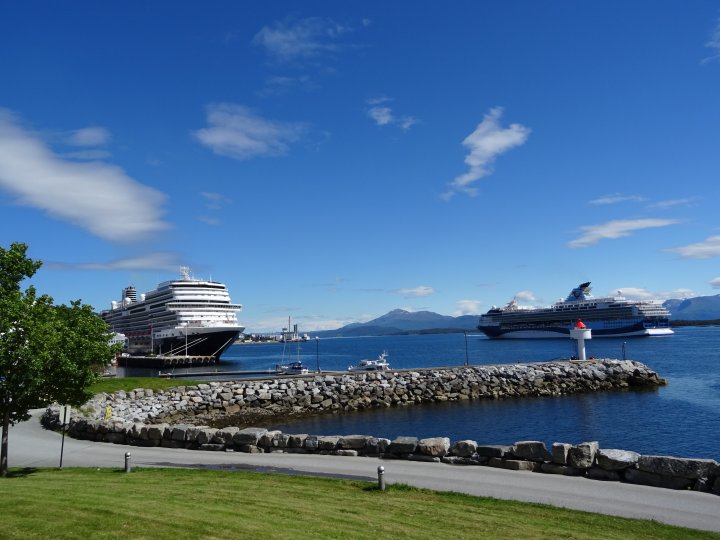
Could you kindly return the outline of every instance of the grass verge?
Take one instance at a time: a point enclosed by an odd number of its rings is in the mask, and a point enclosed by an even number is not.
[[[111,393],[120,390],[128,391],[138,388],[157,390],[165,390],[172,387],[183,386],[193,386],[207,381],[199,381],[187,379],[177,380],[179,379],[148,377],[131,377],[127,378],[110,378],[101,380],[91,386],[90,389],[95,395],[102,392]]]
[[[261,473],[182,469],[137,469],[129,474],[113,469],[12,469],[9,477],[0,481],[0,514],[2,518],[2,538],[134,538],[240,538],[247,535],[258,538],[467,538],[524,538],[623,539],[663,539],[720,538],[718,534],[674,527],[650,521],[612,517],[545,506],[449,493],[440,493],[396,485],[381,493],[369,482]]]

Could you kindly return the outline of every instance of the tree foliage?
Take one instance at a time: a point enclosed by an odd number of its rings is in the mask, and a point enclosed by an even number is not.
[[[68,305],[55,305],[49,295],[39,295],[33,286],[21,291],[22,281],[33,276],[41,266],[41,262],[26,257],[27,245],[13,242],[8,250],[0,247],[0,409],[3,431],[0,459],[0,475],[6,475],[8,430],[11,424],[29,418],[29,410],[54,402],[79,406],[91,397],[88,387],[96,380],[99,369],[112,358],[114,348],[109,345],[110,333],[106,323],[94,314],[91,306],[75,301]]]

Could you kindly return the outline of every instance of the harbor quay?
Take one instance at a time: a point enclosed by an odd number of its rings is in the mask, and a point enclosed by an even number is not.
[[[466,465],[475,465],[624,482],[676,489],[689,489],[720,494],[720,467],[715,460],[644,455],[628,450],[601,448],[596,441],[578,443],[556,442],[549,449],[542,441],[519,441],[512,445],[481,444],[472,440],[453,441],[443,436],[423,439],[406,435],[393,440],[367,435],[318,436],[305,434],[288,434],[258,426],[275,418],[323,413],[341,413],[355,410],[448,401],[573,394],[584,392],[617,391],[662,385],[666,382],[646,365],[632,360],[601,359],[587,362],[552,362],[326,375],[312,375],[212,382],[190,386],[179,386],[163,391],[140,389],[98,395],[71,416],[66,432],[74,438],[112,443],[209,451],[300,453],[374,457]],[[56,429],[60,427],[59,407],[50,407],[42,419],[45,426]]]

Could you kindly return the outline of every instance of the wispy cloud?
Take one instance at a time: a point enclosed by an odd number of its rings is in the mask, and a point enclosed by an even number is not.
[[[682,198],[678,199],[659,201],[648,205],[648,208],[657,209],[664,209],[681,206],[692,206],[697,202],[697,198]]]
[[[110,132],[106,128],[100,127],[88,127],[76,130],[70,133],[65,140],[66,143],[74,146],[99,146],[108,143],[111,138]]]
[[[347,34],[352,32],[353,28],[337,23],[331,19],[318,17],[309,17],[297,20],[291,18],[275,22],[271,25],[263,27],[253,38],[253,44],[263,47],[269,56],[278,62],[283,63],[312,60],[338,52],[342,48],[341,39]]]
[[[623,220],[614,220],[603,224],[584,226],[580,228],[583,233],[580,237],[568,243],[568,246],[574,248],[587,247],[595,244],[602,240],[609,239],[615,239],[628,236],[635,231],[644,229],[664,227],[679,223],[679,220],[671,219],[659,219],[645,218],[647,219]]]
[[[700,63],[705,64],[714,61],[720,61],[720,18],[717,19],[716,25],[710,38],[704,45],[711,50],[711,55],[703,59]]]
[[[92,234],[107,240],[121,242],[136,241],[141,237],[169,229],[170,225],[163,220],[165,195],[157,190],[143,185],[126,174],[120,167],[99,161],[81,163],[69,161],[54,153],[39,136],[22,126],[18,118],[9,111],[0,109],[0,187],[15,195],[17,204],[40,209],[54,218],[69,222],[86,230]],[[122,220],[108,218],[122,211]]]
[[[200,129],[194,132],[194,136],[200,143],[209,148],[216,154],[240,160],[247,159],[258,156],[275,156],[285,154],[290,143],[297,141],[306,128],[304,124],[275,121],[263,118],[244,106],[230,103],[220,103],[207,105],[207,119],[209,127]]]
[[[519,124],[511,124],[508,128],[503,128],[498,124],[504,110],[500,107],[494,107],[484,117],[482,121],[470,135],[466,137],[462,144],[470,150],[464,161],[470,167],[469,171],[455,178],[450,184],[449,190],[440,196],[444,199],[449,201],[458,191],[473,196],[477,195],[477,189],[471,185],[478,180],[492,173],[492,166],[496,158],[500,155],[515,147],[523,145],[532,130]]]
[[[232,201],[221,193],[211,192],[201,192],[200,196],[205,202],[205,208],[211,213],[221,210],[225,205],[230,203]],[[221,225],[221,220],[217,217],[213,215],[202,215],[197,217],[197,220],[208,225],[215,226]]]
[[[178,254],[171,252],[154,252],[148,254],[124,258],[106,262],[69,263],[61,262],[46,262],[44,266],[53,269],[70,270],[116,271],[121,270],[144,271],[167,271],[176,272],[182,263]]]
[[[711,236],[704,241],[675,248],[672,248],[668,250],[679,254],[682,258],[697,259],[705,259],[720,256],[720,236]]]
[[[606,205],[615,204],[623,202],[641,202],[645,200],[644,198],[636,195],[631,195],[614,194],[605,196],[589,201],[589,204],[598,205]]]
[[[714,288],[720,288],[720,276],[709,281],[709,284]]]
[[[387,97],[380,97],[367,100],[367,103],[371,106],[367,113],[369,117],[373,119],[378,126],[394,125],[400,127],[403,131],[407,131],[413,126],[420,122],[417,118],[408,115],[402,116],[398,116],[394,113],[392,108],[385,103],[393,100]]]
[[[453,313],[453,316],[471,315],[475,315],[480,313],[481,309],[481,301],[477,300],[460,300],[456,302],[456,309]]]
[[[295,89],[307,91],[311,91],[319,87],[309,75],[291,76],[280,75],[268,77],[263,88],[256,93],[261,97],[267,97],[284,95]]]
[[[692,297],[697,295],[694,291],[684,288],[680,288],[669,291],[659,292],[653,292],[643,288],[627,287],[623,287],[610,291],[610,296],[622,296],[630,300],[651,301],[662,301],[672,299],[680,299]]]
[[[423,297],[431,295],[436,292],[434,288],[430,286],[420,286],[412,288],[402,288],[395,291],[398,294],[403,296],[407,298],[412,297]]]
[[[200,195],[205,201],[206,208],[211,209],[220,209],[226,204],[231,202],[229,198],[224,195],[220,193],[212,192],[201,192]]]

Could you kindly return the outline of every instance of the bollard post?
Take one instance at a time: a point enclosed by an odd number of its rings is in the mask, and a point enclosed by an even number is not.
[[[125,456],[125,472],[127,473],[131,472],[131,453],[126,451]]]
[[[377,470],[378,476],[378,489],[381,491],[385,491],[385,481],[384,474],[385,470],[383,466],[378,466]]]

